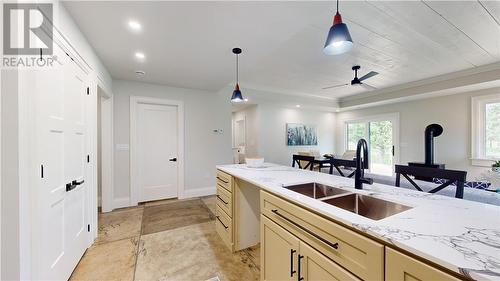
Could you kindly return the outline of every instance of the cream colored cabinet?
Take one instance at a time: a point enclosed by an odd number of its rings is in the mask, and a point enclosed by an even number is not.
[[[332,261],[341,266],[358,277],[364,280],[378,280],[380,281],[384,279],[384,246],[370,239],[332,221],[324,218],[299,206],[278,197],[265,191],[261,191],[260,200],[261,214],[265,216],[311,246]]]
[[[299,243],[299,239],[294,236],[264,216],[261,216],[261,280],[296,280],[297,270]]]
[[[265,216],[261,214],[261,280],[308,280],[312,281],[325,280],[360,280],[337,264],[280,226],[275,223]]]
[[[297,272],[298,276],[302,280],[318,281],[319,280],[343,280],[341,281],[355,280],[359,281],[360,279],[350,273],[307,244],[302,242],[301,242],[299,247],[298,266]]]
[[[217,185],[216,206],[215,214],[216,218],[215,224],[217,232],[224,242],[228,248],[232,251],[234,251],[233,219],[232,220],[233,212],[233,178],[228,174],[218,170],[217,172],[216,181]]]
[[[261,243],[261,258],[260,262],[261,280],[293,281],[340,280],[400,281],[437,280],[456,281],[458,274],[447,272],[394,250],[364,234],[340,223],[324,217],[303,207],[264,190],[252,184],[217,170],[217,200],[215,229],[232,253]]]
[[[455,277],[433,267],[413,258],[399,252],[390,248],[386,247],[385,273],[387,281],[399,281],[403,280],[408,281],[428,281],[432,280],[447,281],[456,281],[461,280]]]

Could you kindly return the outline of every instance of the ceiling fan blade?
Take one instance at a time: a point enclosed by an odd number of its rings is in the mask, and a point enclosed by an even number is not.
[[[377,88],[367,84],[363,83],[362,83],[359,85],[368,90],[376,90]]]
[[[370,71],[370,72],[363,76],[358,79],[361,81],[362,81],[372,77],[379,74],[379,73],[374,71]]]
[[[349,85],[350,84],[340,84],[338,85],[330,86],[322,88],[323,90],[328,89],[334,88],[341,87]]]

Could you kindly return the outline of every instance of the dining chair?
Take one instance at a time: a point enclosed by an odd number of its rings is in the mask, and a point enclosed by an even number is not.
[[[436,187],[426,192],[430,193],[435,193],[443,189],[448,186],[452,185],[456,185],[456,190],[455,197],[458,198],[463,199],[464,188],[464,184],[466,180],[467,171],[450,170],[425,167],[412,166],[400,165],[395,165],[395,169],[396,177],[395,185],[400,188],[400,176],[402,175],[413,187],[419,191],[424,192],[424,190],[409,176],[423,177],[436,178],[443,179],[443,183]]]
[[[335,168],[340,176],[350,178],[355,174],[356,164],[355,160],[349,160],[343,159],[331,158],[329,162],[330,162],[330,168],[329,173],[333,175],[333,168]],[[347,175],[344,173],[349,172]]]
[[[311,151],[298,151],[297,153],[298,155],[307,156],[312,156],[314,160],[314,158],[318,155],[313,154],[315,153]],[[320,171],[320,165],[318,164],[313,163],[313,170],[318,171]],[[301,163],[303,167],[304,166],[308,164],[307,161],[304,161]]]
[[[296,167],[295,166],[296,163],[300,169],[308,169],[312,171],[314,166],[314,156],[299,155],[295,155],[295,154],[291,157],[293,157],[292,167]]]

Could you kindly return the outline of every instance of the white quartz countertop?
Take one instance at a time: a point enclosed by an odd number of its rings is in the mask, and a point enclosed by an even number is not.
[[[363,190],[354,190],[354,180],[333,175],[266,163],[262,168],[250,168],[243,164],[217,166],[217,168],[235,177],[253,184],[263,189],[278,195],[332,219],[343,223],[404,250],[408,251],[451,270],[477,280],[500,280],[500,207],[438,195],[425,193],[381,184],[365,185]],[[316,182],[336,187],[344,188],[350,191],[373,196],[378,198],[403,204],[413,208],[381,220],[372,220],[284,188],[282,186],[307,182]]]

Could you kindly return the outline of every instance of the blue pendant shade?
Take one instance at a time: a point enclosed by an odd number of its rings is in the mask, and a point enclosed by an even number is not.
[[[235,102],[236,103],[245,101],[243,100],[242,94],[239,88],[239,86],[240,85],[236,84],[235,89],[233,92],[231,99],[231,102]]]
[[[342,23],[341,15],[337,12],[334,18],[334,23],[330,29],[326,40],[325,45],[323,50],[325,54],[330,55],[336,55],[341,54],[347,52],[352,49],[353,45],[352,39],[349,32],[346,24]]]

